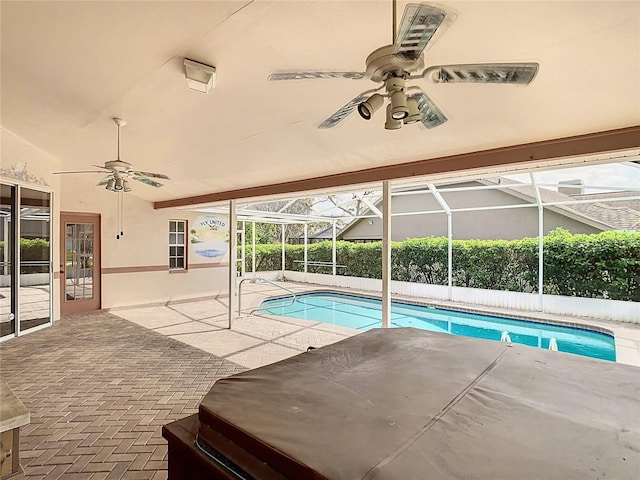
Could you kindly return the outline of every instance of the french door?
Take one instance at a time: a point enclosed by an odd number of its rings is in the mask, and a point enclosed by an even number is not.
[[[61,212],[61,255],[60,270],[63,281],[61,291],[61,315],[94,311],[101,309],[101,281],[100,214]]]

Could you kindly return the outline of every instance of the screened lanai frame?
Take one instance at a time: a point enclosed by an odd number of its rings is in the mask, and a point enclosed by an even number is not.
[[[584,183],[578,185],[562,184],[566,188],[579,188],[603,193],[625,191],[628,195],[609,198],[544,201],[541,189],[557,188],[560,184],[540,182],[537,178],[539,172],[565,172],[573,168],[617,164],[626,164],[640,170],[640,149],[582,158],[579,163],[574,159],[561,159],[531,168],[521,166],[513,169],[503,168],[499,171],[470,172],[399,179],[325,191],[304,192],[303,194],[244,200],[181,208],[201,213],[229,215],[230,253],[237,258],[237,262],[229,261],[229,296],[235,295],[235,269],[238,262],[241,266],[241,276],[245,278],[246,253],[245,234],[248,223],[253,227],[252,262],[252,277],[256,277],[255,240],[255,223],[279,224],[283,228],[289,224],[302,224],[304,228],[304,244],[303,271],[306,275],[309,266],[322,264],[329,267],[333,276],[337,275],[337,242],[338,224],[351,223],[361,219],[381,218],[383,227],[382,241],[383,255],[382,301],[383,327],[390,325],[391,238],[391,217],[446,214],[447,222],[448,257],[447,276],[448,301],[452,298],[453,280],[452,276],[453,268],[452,239],[454,213],[508,209],[533,208],[538,210],[538,272],[537,293],[539,310],[543,310],[544,246],[544,210],[549,207],[590,203],[604,203],[640,200],[640,184],[620,185],[613,186]],[[444,199],[442,193],[488,190],[512,190],[516,188],[531,188],[534,193],[531,203],[457,208],[451,208]],[[332,259],[331,263],[317,262],[308,259],[308,224],[326,222],[331,229]],[[391,197],[432,195],[441,208],[433,210],[420,210],[392,213],[391,208]],[[315,198],[322,196],[333,196],[335,205],[314,210],[313,214],[307,215],[288,213],[287,209],[300,199]],[[506,177],[525,174],[529,182],[497,183],[488,185],[455,187],[450,184],[499,177]],[[366,205],[366,213],[353,214],[341,213],[339,207],[350,204],[355,199]],[[285,270],[286,240],[282,234],[282,275]],[[240,234],[240,255],[237,254],[237,234]],[[233,314],[230,308],[229,317],[229,327]],[[242,223],[242,228],[237,231],[237,222]],[[276,203],[279,208],[268,208]]]

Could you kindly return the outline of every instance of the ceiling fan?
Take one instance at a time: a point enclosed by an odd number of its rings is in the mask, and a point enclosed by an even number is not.
[[[170,178],[164,174],[134,170],[131,164],[120,159],[120,133],[121,127],[125,126],[126,122],[119,118],[112,118],[117,126],[117,158],[114,160],[106,161],[104,166],[96,165],[91,165],[102,170],[67,171],[63,172],[53,172],[53,174],[103,173],[110,172],[96,185],[101,186],[105,186],[106,190],[117,192],[127,192],[131,191],[131,187],[129,186],[128,179],[132,179],[154,187],[162,187],[163,184],[151,179],[155,178],[169,180]]]
[[[406,84],[408,80],[429,79],[437,83],[472,83],[529,84],[537,74],[539,65],[533,62],[436,65],[425,68],[423,53],[455,19],[455,15],[428,4],[407,4],[399,29],[396,34],[396,0],[392,0],[392,32],[393,44],[376,49],[366,58],[366,70],[362,72],[328,71],[276,71],[267,78],[271,81],[328,78],[369,79],[382,85],[356,96],[321,123],[317,128],[332,128],[357,109],[362,118],[369,120],[377,110],[383,106],[385,97],[389,99],[385,129],[393,130],[401,128],[403,124],[421,123],[427,128],[435,128],[448,120],[445,115],[420,87]]]

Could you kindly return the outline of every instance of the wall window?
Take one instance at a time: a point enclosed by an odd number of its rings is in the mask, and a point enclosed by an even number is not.
[[[187,220],[169,220],[169,270],[185,270],[187,265],[186,251],[187,253],[186,245]]]

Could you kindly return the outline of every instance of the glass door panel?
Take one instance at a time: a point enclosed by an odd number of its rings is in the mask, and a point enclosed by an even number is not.
[[[14,302],[15,294],[12,287],[13,283],[14,273],[12,268],[13,262],[13,224],[13,209],[16,187],[8,185],[0,184],[0,232],[0,337],[13,336],[16,330],[15,319],[15,311]]]
[[[66,263],[65,274],[66,296],[66,301],[94,299],[93,279],[94,275],[93,269],[94,261],[93,245],[94,237],[94,231],[93,224],[89,223],[66,223],[65,254],[65,259]]]
[[[61,315],[94,311],[101,309],[101,293],[100,289],[101,281],[100,258],[100,218],[99,214],[61,212],[61,258],[60,267],[65,286],[61,291]]]
[[[50,244],[51,236],[50,208],[51,200],[51,194],[20,187],[20,269],[19,312],[20,332],[42,325],[51,323],[51,248]]]

